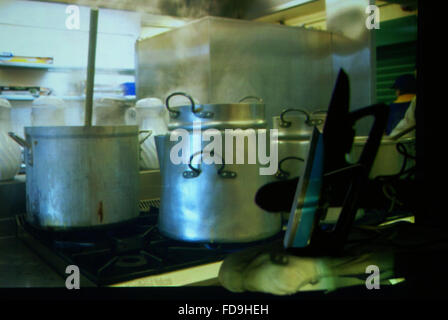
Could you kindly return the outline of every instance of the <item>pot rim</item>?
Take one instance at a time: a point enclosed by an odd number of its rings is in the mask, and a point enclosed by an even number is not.
[[[100,136],[138,136],[138,126],[134,125],[123,125],[121,126],[93,126],[89,127],[85,126],[51,126],[29,127],[25,127],[25,134],[34,137],[62,137],[67,136],[71,137],[76,136],[93,136],[91,135]]]

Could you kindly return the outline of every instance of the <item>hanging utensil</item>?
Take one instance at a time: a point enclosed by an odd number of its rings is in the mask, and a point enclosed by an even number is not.
[[[85,115],[84,124],[89,127],[92,125],[93,95],[94,84],[95,64],[96,47],[97,37],[98,13],[98,9],[95,8],[90,10],[90,16],[89,37],[88,58],[87,75],[86,90],[85,111]]]

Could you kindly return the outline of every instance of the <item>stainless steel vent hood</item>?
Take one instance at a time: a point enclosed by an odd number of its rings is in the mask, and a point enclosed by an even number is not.
[[[170,16],[182,18],[193,18],[195,19],[207,16],[212,16],[242,19],[254,19],[263,16],[295,7],[308,3],[316,1],[317,0],[45,0],[45,2],[53,2],[73,4],[84,6],[95,6],[101,8],[135,11],[143,13]]]

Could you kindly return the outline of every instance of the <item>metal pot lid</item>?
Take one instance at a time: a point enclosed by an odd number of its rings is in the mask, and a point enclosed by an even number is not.
[[[218,129],[233,128],[255,128],[266,128],[267,124],[265,117],[265,105],[261,99],[251,96],[246,97],[242,99],[237,103],[223,104],[195,104],[194,100],[187,94],[180,92],[175,92],[166,98],[166,107],[170,114],[170,118],[168,126],[169,130],[181,128],[189,130],[193,130],[193,123],[200,123],[201,129],[214,128]],[[185,96],[190,101],[190,105],[174,107],[169,107],[169,99],[177,95]],[[256,99],[256,102],[249,102],[249,99]]]

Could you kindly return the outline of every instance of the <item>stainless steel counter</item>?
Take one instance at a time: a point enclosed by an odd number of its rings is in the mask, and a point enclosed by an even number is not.
[[[41,259],[33,252],[19,239],[15,237],[7,237],[5,238],[0,238],[0,288],[48,287],[65,287],[65,280],[54,271]]]
[[[65,287],[65,280],[52,269],[20,239],[16,235],[17,231],[15,215],[25,211],[25,175],[17,175],[14,180],[0,182],[0,288],[51,287]]]

